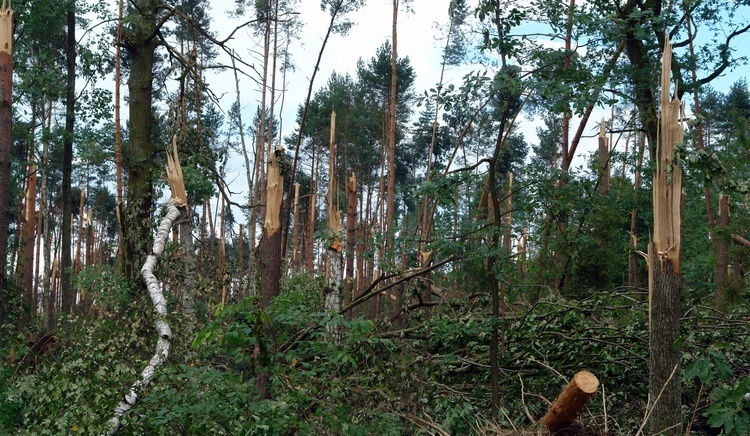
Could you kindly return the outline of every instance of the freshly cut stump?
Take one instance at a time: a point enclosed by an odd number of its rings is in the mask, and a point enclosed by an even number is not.
[[[572,380],[557,398],[541,421],[541,424],[554,434],[559,431],[564,429],[572,424],[598,388],[599,382],[596,376],[587,371],[581,371],[574,375]]]

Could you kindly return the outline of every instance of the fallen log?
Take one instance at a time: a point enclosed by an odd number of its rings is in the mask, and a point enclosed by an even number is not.
[[[599,384],[598,378],[588,371],[580,371],[575,375],[571,381],[556,399],[540,422],[546,428],[553,434],[570,426],[575,420],[598,388]]]

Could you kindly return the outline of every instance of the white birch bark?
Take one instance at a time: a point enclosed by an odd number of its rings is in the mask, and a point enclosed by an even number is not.
[[[169,356],[169,351],[171,346],[172,334],[171,330],[165,319],[167,315],[167,304],[158,279],[154,276],[153,271],[159,258],[163,254],[171,228],[181,213],[175,203],[175,199],[170,199],[166,204],[167,213],[159,225],[151,254],[149,254],[141,270],[141,276],[147,287],[148,292],[156,312],[155,327],[158,337],[155,353],[141,373],[140,379],[133,383],[128,392],[115,408],[114,415],[108,422],[108,435],[114,434],[119,428],[122,415],[135,406],[138,397],[137,390],[148,385],[159,367],[164,363]]]

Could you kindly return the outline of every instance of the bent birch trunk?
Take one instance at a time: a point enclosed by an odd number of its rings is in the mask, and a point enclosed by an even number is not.
[[[155,353],[141,373],[140,379],[133,383],[129,391],[115,408],[114,415],[108,422],[108,435],[114,434],[119,428],[122,415],[135,406],[137,399],[137,390],[148,385],[153,377],[156,371],[168,358],[172,339],[172,331],[166,321],[167,313],[167,304],[158,279],[154,276],[153,272],[158,260],[164,252],[172,226],[182,213],[179,208],[184,208],[186,217],[188,209],[182,173],[177,153],[176,137],[173,137],[173,156],[168,155],[167,175],[173,195],[165,206],[167,213],[159,225],[152,249],[140,271],[140,275],[146,286],[153,305],[156,312],[155,327],[158,337]]]

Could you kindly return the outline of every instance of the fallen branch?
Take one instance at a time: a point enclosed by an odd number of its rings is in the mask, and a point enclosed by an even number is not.
[[[732,234],[732,240],[736,243],[743,246],[748,247],[750,247],[750,241],[736,234]]]

